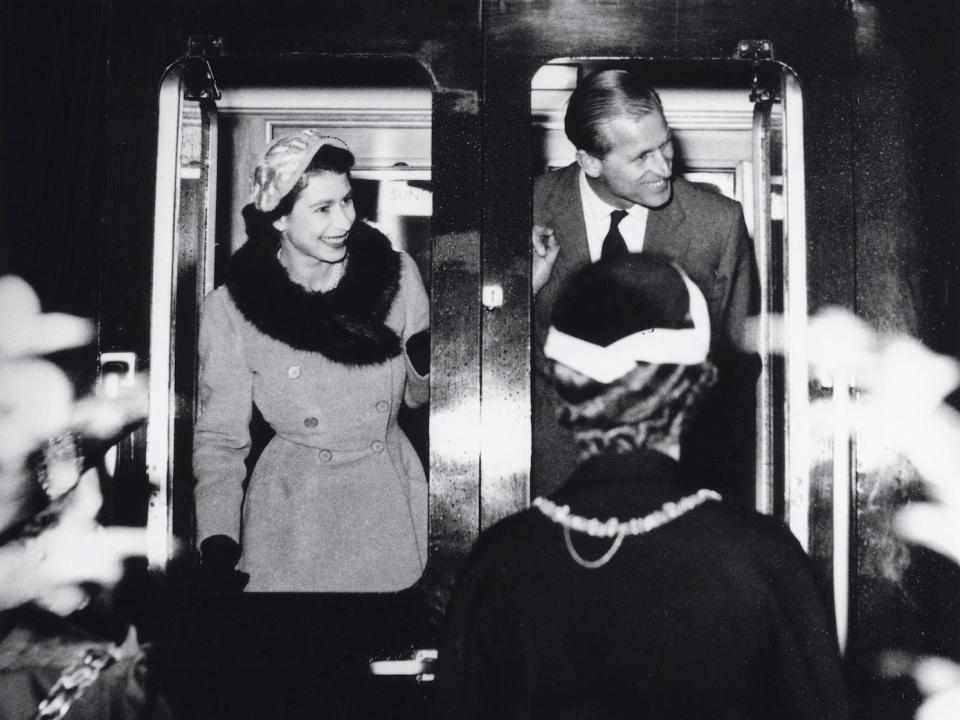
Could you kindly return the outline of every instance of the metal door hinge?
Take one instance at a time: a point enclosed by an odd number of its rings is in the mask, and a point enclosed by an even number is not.
[[[774,49],[771,41],[764,39],[743,39],[738,42],[737,50],[735,54],[735,59],[756,61],[763,60],[774,60]]]
[[[192,35],[188,37],[187,48],[187,56],[201,56],[205,55],[214,56],[219,56],[223,50],[223,40],[220,36],[206,35]]]
[[[780,89],[780,69],[774,62],[774,50],[773,43],[766,39],[743,39],[738,42],[734,59],[752,61],[752,77],[750,101],[754,103],[763,102],[771,103],[779,101]]]
[[[186,100],[198,101],[205,100],[220,100],[221,94],[216,83],[210,63],[208,58],[220,56],[223,49],[223,41],[220,37],[208,35],[192,35],[188,38],[187,51],[183,63],[183,76],[184,96]]]

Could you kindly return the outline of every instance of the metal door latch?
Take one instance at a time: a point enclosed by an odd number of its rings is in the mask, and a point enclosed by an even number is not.
[[[482,287],[482,302],[484,309],[491,310],[502,308],[504,301],[504,296],[503,287],[498,284],[489,284]]]
[[[137,357],[135,352],[102,352],[100,356],[100,367],[98,379],[99,390],[105,397],[114,398],[125,388],[132,386],[136,380],[136,371]],[[115,475],[118,455],[118,447],[115,443],[105,451],[103,461],[104,470],[111,477]]]
[[[415,651],[411,659],[401,660],[375,660],[370,662],[369,666],[372,674],[380,676],[414,676],[417,682],[429,682],[435,679],[434,671],[438,653],[437,649],[421,649]]]

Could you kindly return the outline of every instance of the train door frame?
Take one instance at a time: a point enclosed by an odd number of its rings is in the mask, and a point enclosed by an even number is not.
[[[479,477],[480,362],[476,349],[479,344],[479,229],[472,219],[479,216],[464,199],[479,196],[469,189],[477,176],[463,172],[464,156],[476,151],[470,134],[476,106],[468,92],[438,86],[436,80],[416,58],[401,56],[317,56],[293,58],[297,63],[395,62],[421,70],[433,98],[431,114],[433,171],[436,186],[431,255],[431,306],[432,324],[430,442],[429,556],[426,570],[414,587],[423,594],[430,623],[436,627],[456,571],[479,532]],[[147,468],[152,491],[148,511],[149,565],[161,573],[184,544],[185,529],[176,525],[174,503],[183,501],[183,488],[192,474],[173,464],[177,425],[188,421],[173,368],[177,360],[177,348],[170,331],[177,332],[176,303],[184,282],[196,298],[214,286],[212,263],[198,263],[195,277],[178,278],[177,259],[183,252],[197,252],[180,246],[178,227],[182,104],[187,87],[181,63],[174,63],[164,75],[160,91],[153,282],[151,302],[150,385],[151,414],[147,424]],[[207,249],[199,255],[208,258],[221,251],[213,247],[216,166],[209,148],[216,146],[217,122],[213,107],[202,116],[202,166],[205,226],[198,233]],[[274,56],[264,60],[281,66],[290,58]],[[197,317],[185,332],[195,339]]]
[[[784,383],[795,400],[781,421],[787,434],[784,480],[775,485],[768,479],[758,489],[758,510],[774,513],[786,521],[811,556],[826,594],[834,601],[843,640],[850,591],[848,527],[851,521],[843,503],[834,503],[834,496],[847,496],[852,491],[849,446],[838,437],[815,439],[810,424],[810,403],[823,397],[823,388],[810,382],[805,343],[809,297],[821,301],[823,278],[806,276],[809,259],[823,260],[811,251],[824,245],[807,242],[807,222],[811,212],[806,204],[806,186],[809,170],[804,158],[813,140],[804,134],[806,108],[800,90],[799,73],[790,65],[770,59],[759,63],[783,74],[782,85],[788,97],[783,109],[788,127],[783,161],[795,183],[784,199],[789,204],[791,253],[787,255],[782,291],[789,297],[787,322],[768,331],[786,334],[792,350],[781,363]],[[484,314],[484,397],[506,398],[521,392],[521,373],[529,374],[529,359],[515,349],[508,355],[501,350],[505,346],[516,348],[530,338],[516,338],[516,324],[530,322],[531,305],[516,282],[529,262],[525,240],[531,220],[531,191],[520,201],[499,189],[515,172],[523,177],[524,159],[530,157],[528,134],[512,131],[505,137],[504,128],[516,121],[520,107],[529,113],[530,82],[538,70],[548,63],[572,58],[615,63],[647,63],[664,66],[702,63],[739,64],[749,76],[758,63],[739,54],[739,41],[728,56],[680,53],[673,47],[660,55],[624,54],[622,38],[611,47],[595,37],[567,43],[547,39],[530,25],[508,26],[492,13],[491,32],[487,39],[484,129],[484,144],[498,147],[502,155],[485,154],[483,285],[504,284],[503,296],[513,299],[513,304]],[[482,528],[507,514],[524,509],[528,503],[529,476],[522,473],[491,473],[483,470]],[[594,50],[577,54],[549,53],[553,46]],[[530,180],[539,171],[527,164]],[[579,12],[571,11],[567,20],[574,22]],[[632,41],[632,47],[642,47],[639,38]],[[768,423],[771,408],[763,410]],[[509,37],[509,51],[502,47]],[[743,92],[752,91],[748,81]],[[833,250],[842,253],[842,243]]]
[[[654,64],[653,75],[668,77],[657,89],[680,156],[674,169],[693,182],[706,182],[742,204],[748,229],[752,231],[760,278],[759,288],[761,312],[754,337],[762,365],[757,385],[757,420],[756,477],[750,500],[757,510],[785,520],[806,548],[809,544],[807,515],[809,511],[807,420],[809,395],[805,348],[803,341],[806,318],[806,278],[803,159],[802,98],[797,78],[788,66],[771,62],[756,65],[753,82],[747,74],[744,86],[710,85],[710,64],[704,74],[696,65],[718,61],[693,59],[682,64],[679,74],[691,78],[680,88],[669,84],[669,66]],[[563,114],[567,96],[579,75],[605,65],[602,58],[557,58],[540,67],[534,75],[531,99],[534,130],[534,172],[541,172],[538,161],[552,168],[572,162],[575,150],[563,134]],[[778,335],[787,334],[791,347],[790,356],[782,359],[770,353],[773,315]],[[644,74],[643,58],[630,65]],[[773,401],[784,397],[783,410]],[[760,90],[759,76],[769,87]],[[699,74],[706,78],[702,85],[697,80]],[[542,144],[544,156],[537,154]],[[772,251],[770,243],[780,244]]]
[[[434,378],[439,367],[456,368],[455,377],[468,379],[455,386],[434,385],[434,410],[431,415],[431,467],[444,467],[452,479],[448,488],[431,488],[431,514],[446,534],[431,532],[431,556],[447,555],[446,576],[457,566],[481,528],[512,512],[523,509],[529,504],[529,462],[525,454],[529,444],[529,321],[528,247],[516,238],[526,238],[524,213],[506,212],[503,219],[493,219],[498,205],[502,205],[497,174],[484,172],[478,180],[481,191],[483,242],[478,229],[442,234],[444,242],[434,242],[434,276],[442,283],[441,295],[454,299],[452,305],[434,297],[434,322],[453,336],[475,338],[449,353],[433,353]],[[150,503],[151,565],[161,567],[172,554],[174,533],[169,515],[162,516],[173,483],[169,468],[153,454],[147,464],[154,493]],[[809,475],[802,473],[790,476],[789,521],[806,547],[814,531],[813,523],[805,533],[802,524],[809,521],[810,506]],[[166,421],[148,425],[148,450],[171,440],[170,378],[154,372],[150,392],[158,407],[166,407]],[[484,169],[493,156],[490,123],[503,121],[502,104],[495,113],[483,115],[480,122]],[[158,148],[158,187],[175,179],[169,168],[174,156]],[[483,310],[468,318],[454,311],[468,295],[481,298]],[[526,63],[526,101],[531,77],[548,58]],[[152,318],[151,329],[170,328],[170,317],[160,314]],[[529,105],[521,101],[509,116],[529,119]],[[156,221],[159,229],[164,208],[170,211],[171,199],[161,201],[159,191]],[[434,126],[459,122],[445,120],[435,101]],[[171,348],[159,342],[150,355],[170,355]],[[794,149],[786,161],[802,164],[803,151]],[[806,372],[803,360],[791,363],[798,379]],[[171,276],[162,268],[154,268],[159,282]],[[154,283],[153,308],[163,303]],[[170,122],[161,111],[160,128],[169,130]],[[802,106],[797,102],[792,111],[797,118],[802,118]],[[715,61],[719,58],[691,58],[682,62]],[[801,282],[791,280],[790,287],[806,290]],[[166,80],[160,94],[172,91]],[[434,148],[445,141],[434,136]],[[804,427],[800,416],[792,427]],[[438,271],[443,267],[459,276]],[[484,403],[479,402],[481,381]],[[795,321],[789,327],[801,332]],[[646,58],[658,62],[668,62],[661,58]],[[456,438],[447,430],[457,428]],[[506,222],[511,231],[501,232]],[[803,210],[793,216],[803,219]],[[473,350],[479,345],[479,358]]]

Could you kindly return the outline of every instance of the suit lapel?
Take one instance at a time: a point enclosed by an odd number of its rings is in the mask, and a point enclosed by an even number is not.
[[[669,204],[661,209],[649,211],[644,240],[644,251],[660,254],[681,265],[687,253],[691,240],[685,226],[686,214],[683,207],[683,198],[682,180],[674,180],[673,198]]]
[[[574,163],[561,171],[562,175],[545,204],[546,214],[543,224],[554,228],[557,241],[561,248],[561,253],[557,261],[568,267],[577,267],[590,261],[582,203],[579,188],[579,165]]]

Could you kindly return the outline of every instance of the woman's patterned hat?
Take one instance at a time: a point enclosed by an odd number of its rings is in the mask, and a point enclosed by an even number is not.
[[[347,145],[338,138],[326,135],[315,129],[308,129],[300,132],[279,138],[267,149],[262,160],[255,170],[253,178],[252,203],[257,210],[268,212],[275,209],[283,198],[292,190],[310,163],[317,151],[324,145],[331,145],[349,152]]]

